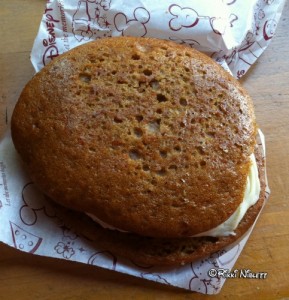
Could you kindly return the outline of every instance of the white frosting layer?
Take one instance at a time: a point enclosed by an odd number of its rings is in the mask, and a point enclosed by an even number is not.
[[[246,189],[244,195],[243,201],[236,210],[231,216],[228,220],[216,227],[208,231],[195,235],[193,237],[202,236],[214,236],[212,237],[224,236],[235,235],[234,230],[235,230],[247,211],[247,210],[257,202],[259,198],[261,188],[260,186],[260,182],[258,174],[258,168],[254,153],[250,157],[251,161],[251,165],[248,177],[247,178],[247,182]]]
[[[249,174],[247,178],[247,182],[246,189],[244,195],[243,202],[239,206],[236,211],[232,214],[230,218],[223,223],[212,229],[208,231],[193,236],[191,237],[208,236],[214,236],[212,237],[224,236],[235,235],[234,230],[235,230],[247,211],[247,210],[257,202],[259,198],[261,188],[258,173],[258,169],[256,160],[254,154],[251,154],[250,158],[251,160],[251,164]],[[103,227],[107,229],[116,230],[123,232],[127,232],[126,231],[116,228],[100,220],[95,216],[91,214],[87,213],[88,216],[98,223]]]
[[[91,219],[103,227],[103,228],[112,230],[116,230],[122,232],[128,232],[123,230],[122,230],[118,228],[116,228],[102,221],[94,215],[89,213],[86,213]]]

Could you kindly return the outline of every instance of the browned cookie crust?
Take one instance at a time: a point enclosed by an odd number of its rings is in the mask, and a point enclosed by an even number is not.
[[[255,221],[264,203],[266,182],[265,181],[265,163],[261,153],[261,149],[256,148],[255,153],[258,166],[259,176],[261,187],[261,191],[259,199],[257,203],[249,209],[235,231],[236,235],[224,237],[200,237],[190,238],[168,239],[143,237],[133,234],[124,233],[106,229],[96,225],[79,226],[80,230],[78,234],[82,235],[95,242],[97,246],[101,249],[110,251],[116,255],[122,256],[129,259],[138,265],[177,265],[192,262],[206,257],[218,251],[239,241],[242,237],[251,227]]]
[[[256,126],[251,99],[236,80],[208,57],[192,49],[166,41],[144,38],[123,37],[97,40],[74,49],[62,55],[40,71],[27,85],[21,95],[12,116],[12,135],[15,146],[23,159],[34,181],[49,197],[70,208],[91,213],[103,221],[118,228],[145,236],[175,238],[190,236],[213,228],[227,220],[242,201],[250,162],[249,157],[255,145]]]

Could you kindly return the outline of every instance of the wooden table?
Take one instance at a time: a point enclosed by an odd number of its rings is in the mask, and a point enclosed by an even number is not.
[[[275,299],[289,296],[289,135],[289,40],[288,36],[289,20],[289,3],[287,3],[283,12],[276,34],[268,48],[242,81],[254,100],[258,122],[266,137],[267,147],[267,167],[270,186],[272,194],[243,252],[235,265],[235,269],[249,268],[256,272],[268,272],[267,278],[262,280],[252,279],[228,279],[220,294],[214,297],[218,299],[224,298],[229,299],[244,298],[259,299]],[[134,299],[205,299],[210,297],[156,284],[114,272],[80,264],[29,255],[0,244],[0,299],[113,299],[117,298]],[[0,93],[0,99],[1,135],[6,130],[6,116],[10,116],[14,105],[24,85],[32,76],[34,72],[29,59],[29,55],[39,24],[45,1],[35,0],[2,0],[0,7],[0,36],[1,40],[0,53],[0,80],[1,84]]]

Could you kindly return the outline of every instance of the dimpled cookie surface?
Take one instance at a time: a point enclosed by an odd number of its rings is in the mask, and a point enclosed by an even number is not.
[[[12,135],[15,146],[28,169],[34,182],[52,199],[68,207],[93,214],[101,220],[117,228],[142,235],[157,237],[186,237],[214,228],[229,218],[242,201],[250,164],[249,156],[253,151],[255,143],[256,125],[251,99],[236,80],[208,57],[190,48],[167,41],[145,38],[120,37],[97,40],[78,47],[60,56],[34,76],[24,89],[15,108],[12,119]]]

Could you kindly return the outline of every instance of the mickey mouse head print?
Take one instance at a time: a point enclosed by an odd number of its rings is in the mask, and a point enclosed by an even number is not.
[[[239,19],[235,14],[230,14],[228,18],[204,16],[199,15],[197,11],[190,7],[182,7],[176,4],[172,4],[169,8],[169,12],[172,16],[169,22],[169,28],[173,31],[178,31],[184,28],[191,28],[197,26],[200,20],[202,20],[209,23],[214,33],[221,35],[225,33],[227,27],[233,27],[233,23]]]

